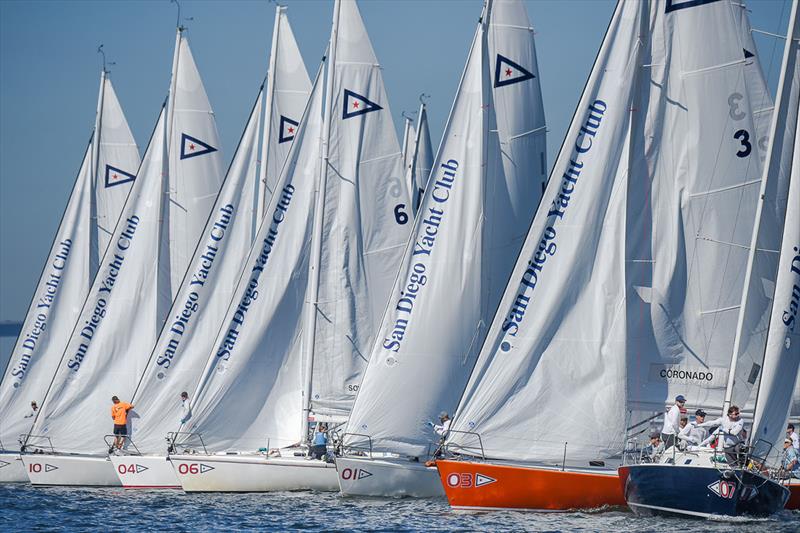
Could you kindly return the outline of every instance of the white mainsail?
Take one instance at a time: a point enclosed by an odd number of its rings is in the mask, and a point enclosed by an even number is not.
[[[219,143],[214,117],[182,29],[178,29],[170,93],[166,107],[162,111],[140,168],[96,277],[62,357],[32,430],[33,435],[48,437],[57,451],[105,453],[103,435],[110,431],[110,397],[115,394],[124,400],[130,398],[160,330],[214,202],[222,177]]]
[[[318,74],[286,163],[244,266],[230,304],[210,354],[206,348],[207,363],[200,381],[192,396],[192,417],[180,428],[183,432],[200,434],[206,447],[213,450],[228,449],[255,449],[267,445],[278,447],[300,442],[302,435],[300,420],[303,399],[302,352],[303,307],[307,289],[316,186],[320,172],[320,156],[323,121],[323,77]]]
[[[355,0],[336,0],[326,92],[326,121],[323,152],[324,167],[320,186],[321,206],[316,213],[309,297],[305,327],[306,364],[310,366],[310,414],[317,418],[345,419],[349,413],[399,265],[412,223],[411,207],[404,180],[401,155],[384,86],[381,70],[359,12]]]
[[[800,17],[798,13],[798,0],[794,0],[787,38],[773,124],[772,143],[765,170],[767,182],[779,181],[781,175],[789,175],[788,192],[779,182],[776,187],[767,186],[764,201],[773,203],[766,208],[775,210],[777,202],[786,206],[772,308],[770,314],[754,419],[752,438],[758,452],[765,453],[769,444],[775,452],[779,451],[797,380],[800,363],[800,328],[797,324],[800,319],[800,140],[798,114],[800,106]]]
[[[422,101],[418,114],[418,120],[415,130],[413,149],[409,161],[405,164],[407,185],[412,204],[412,212],[416,217],[433,165],[434,154],[432,146],[427,115],[427,105]]]
[[[264,192],[259,176],[266,166],[271,168],[264,174],[270,191],[277,181],[272,172],[277,164],[274,159],[280,158],[282,166],[295,136],[308,95],[303,89],[310,82],[289,25],[285,7],[279,6],[276,13],[276,36],[270,62],[272,66],[266,96],[262,84],[242,137],[185,277],[132,399],[135,406],[131,435],[137,449],[143,453],[164,452],[166,433],[178,429],[183,416],[179,394],[196,387],[232,298],[261,219],[254,208]],[[265,104],[271,108],[266,117],[283,117],[272,121],[274,126],[283,122],[283,132],[263,130]],[[262,137],[266,145],[261,152],[266,161],[258,162],[259,148],[262,144]]]
[[[755,211],[761,165],[756,137],[761,101],[754,101],[749,85],[763,83],[752,52],[742,47],[742,5],[724,1],[671,3],[622,1],[618,5],[558,159],[515,270],[458,409],[449,443],[478,450],[477,432],[487,457],[528,461],[563,461],[565,450],[570,460],[598,459],[618,453],[625,434],[626,408],[663,410],[664,401],[677,389],[694,405],[720,404],[724,385],[687,372],[724,371],[733,336],[732,318],[737,311]],[[679,384],[660,375],[663,368],[683,373]],[[713,26],[716,38],[707,41],[706,32]]]
[[[418,456],[431,452],[429,445],[435,437],[427,423],[440,411],[455,409],[493,317],[541,193],[545,127],[532,33],[523,4],[516,0],[488,2],[476,32],[429,183],[393,289],[347,429],[349,433],[370,435],[372,449]],[[413,382],[420,393],[408,395],[408,384]]]
[[[34,400],[40,405],[80,312],[80,304],[86,297],[102,256],[133,181],[140,162],[139,153],[107,72],[102,70],[95,128],[35,292],[0,387],[0,449],[18,449],[20,435],[28,431],[33,421],[30,403]]]

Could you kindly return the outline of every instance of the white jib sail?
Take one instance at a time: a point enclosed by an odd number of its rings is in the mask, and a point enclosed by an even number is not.
[[[753,440],[759,452],[767,452],[766,446],[758,443],[759,439],[772,446],[773,452],[779,452],[791,404],[800,364],[800,248],[800,136],[798,132],[798,110],[800,104],[800,19],[797,0],[794,0],[783,60],[783,68],[773,121],[776,129],[767,165],[767,180],[774,180],[784,172],[790,175],[782,239],[772,309],[770,318],[754,420]],[[782,191],[776,191],[781,202]],[[789,160],[792,167],[785,168]]]
[[[133,398],[136,407],[133,412],[131,436],[138,450],[144,453],[164,452],[166,433],[177,430],[185,416],[181,409],[179,394],[183,391],[192,391],[196,387],[232,298],[261,219],[253,208],[264,192],[259,175],[263,173],[265,162],[257,162],[262,135],[266,144],[261,153],[268,168],[277,167],[276,158],[283,165],[297,131],[310,88],[307,73],[290,30],[284,7],[279,6],[276,15],[275,37],[271,54],[271,73],[266,98],[262,86],[210,217],[207,222],[194,256]],[[272,107],[266,116],[279,117],[272,125],[282,124],[283,131],[264,132],[261,119],[266,105]],[[266,171],[267,183],[273,188],[277,177]]]
[[[258,222],[263,218],[265,209],[274,189],[291,147],[291,141],[295,138],[301,117],[307,103],[311,87],[311,83],[291,27],[289,23],[286,6],[277,5],[267,79],[265,118],[266,129],[262,141],[260,172],[260,188],[258,211]]]
[[[413,220],[402,168],[402,159],[379,65],[356,4],[354,0],[340,0],[335,4],[326,100],[325,171],[322,182],[323,203],[314,235],[316,246],[311,284],[306,360],[313,361],[310,404],[312,416],[344,419],[348,415],[400,262]]]
[[[66,208],[0,387],[0,449],[18,449],[20,435],[30,430],[33,420],[30,402],[35,401],[40,405],[80,312],[80,305],[85,299],[108,241],[108,236],[113,230],[139,165],[139,153],[107,72],[102,72],[95,130],[86,152]]]
[[[450,442],[479,453],[480,442],[489,457],[538,461],[578,461],[598,459],[618,453],[625,435],[626,403],[662,410],[669,380],[646,379],[669,363],[697,364],[702,367],[725,358],[715,352],[718,344],[733,341],[716,338],[720,317],[740,294],[745,253],[754,214],[760,170],[748,74],[753,72],[744,49],[735,12],[740,6],[725,1],[677,4],[625,1],[618,5],[554,171],[519,262],[459,408],[452,429],[465,432],[451,435]],[[684,381],[679,389],[695,406],[721,391],[702,384],[689,389]],[[715,27],[715,40],[704,39],[708,27]]]
[[[110,400],[112,394],[129,401],[166,317],[166,313],[188,265],[187,250],[194,251],[222,179],[218,136],[212,112],[185,38],[178,30],[172,84],[168,107],[162,113],[105,255],[34,425],[33,434],[49,437],[57,451],[105,453],[103,436],[111,431]]]
[[[414,145],[414,141],[416,137],[416,131],[412,119],[404,114],[403,113],[404,123],[404,127],[401,150],[402,154],[403,168],[408,169],[413,158]]]
[[[521,2],[489,2],[475,35],[427,191],[392,294],[346,431],[370,436],[374,450],[398,452],[416,456],[430,453],[429,444],[439,439],[427,424],[442,410],[454,410],[486,334],[541,194],[540,164],[544,156],[544,119],[533,51],[533,35]],[[498,136],[505,149],[509,172],[501,164]],[[505,62],[516,76],[508,76],[495,64]],[[532,131],[539,132],[538,146],[525,137]],[[408,385],[412,381],[421,393],[408,396]],[[495,102],[503,102],[497,106],[497,129],[493,123]],[[510,27],[504,23],[511,18],[519,25]]]
[[[316,185],[319,178],[322,127],[323,83],[318,75],[288,158],[246,262],[211,352],[204,350],[208,362],[193,396],[192,416],[180,431],[201,434],[206,447],[212,450],[237,449],[253,450],[263,446],[280,447],[299,442],[302,436],[300,418],[303,411],[302,347],[300,338],[303,326],[303,308],[307,288]]]
[[[418,115],[418,120],[415,130],[414,146],[410,161],[406,166],[406,178],[409,194],[411,198],[413,216],[417,214],[433,165],[434,154],[432,146],[427,115],[427,105],[422,101]]]

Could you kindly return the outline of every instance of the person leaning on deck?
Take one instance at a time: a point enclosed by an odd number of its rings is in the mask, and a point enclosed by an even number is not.
[[[127,434],[127,413],[134,407],[133,404],[125,402],[121,402],[117,396],[113,396],[112,399],[111,415],[114,425],[113,433],[115,436],[114,444],[109,448],[109,453],[112,453],[116,449],[118,450],[122,448]]]

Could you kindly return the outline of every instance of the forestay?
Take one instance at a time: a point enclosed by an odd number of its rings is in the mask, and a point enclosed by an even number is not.
[[[370,362],[346,430],[350,433],[370,436],[372,449],[420,456],[431,452],[430,444],[436,437],[428,425],[442,409],[454,409],[482,344],[540,197],[544,162],[544,119],[532,33],[523,4],[515,0],[488,2],[475,36],[416,223],[401,264],[401,269],[371,353]],[[408,384],[413,383],[420,393],[408,395]],[[348,442],[357,445],[362,438],[354,435]]]
[[[258,157],[262,134],[265,140],[266,167],[278,166],[271,159],[280,157],[282,166],[297,131],[307,95],[301,87],[310,82],[302,60],[291,69],[286,67],[286,62],[299,60],[299,52],[288,25],[284,7],[278,6],[276,31],[279,36],[271,54],[272,74],[267,86],[276,93],[265,97],[262,85],[228,172],[170,312],[133,397],[135,406],[131,436],[138,450],[143,453],[164,452],[166,433],[177,430],[186,414],[182,410],[179,395],[182,391],[191,391],[196,387],[229,306],[260,222],[255,204],[264,192],[259,185],[259,172],[265,165],[259,166]],[[283,116],[285,130],[282,135],[262,131],[265,103],[272,108],[267,116]],[[274,187],[276,178],[267,171],[267,183]],[[290,116],[296,118],[288,128],[286,122]]]
[[[343,419],[348,415],[397,270],[412,223],[411,207],[404,180],[401,155],[384,86],[381,70],[354,0],[339,0],[335,4],[326,100],[325,165],[321,186],[322,206],[317,215],[314,238],[317,248],[311,262],[314,268],[310,281],[310,301],[306,342],[306,361],[313,361],[310,404],[313,416]]]
[[[35,401],[40,405],[77,319],[81,303],[85,299],[110,235],[113,230],[139,165],[139,153],[107,72],[102,71],[95,129],[86,151],[59,227],[56,234],[0,387],[0,449],[19,449],[18,437],[30,429],[33,420],[30,402]]]
[[[214,201],[222,178],[218,137],[212,112],[185,38],[179,29],[173,66],[173,80],[167,107],[162,113],[99,270],[65,350],[33,429],[34,434],[49,437],[57,451],[93,453],[106,452],[102,436],[110,431],[110,397],[115,394],[124,400],[131,397],[182,278]]]
[[[485,452],[491,457],[537,461],[563,461],[565,450],[570,460],[598,459],[618,453],[625,433],[625,408],[662,410],[666,398],[682,392],[693,405],[720,404],[724,385],[687,372],[723,374],[733,337],[730,321],[737,311],[760,177],[757,115],[768,102],[760,90],[763,86],[751,49],[743,48],[741,6],[723,0],[714,2],[620,2],[615,13],[557,163],[517,267],[461,403],[453,429],[479,433]],[[452,444],[477,448],[475,436],[455,433]]]
[[[786,206],[772,309],[770,316],[755,413],[753,439],[758,447],[762,446],[758,439],[772,446],[774,452],[781,451],[787,414],[790,410],[800,362],[800,327],[796,326],[800,318],[800,136],[798,132],[798,109],[800,105],[800,19],[797,0],[795,0],[789,26],[773,125],[772,143],[767,162],[765,179],[769,182],[779,180],[781,175],[789,174],[788,190],[780,190],[781,182],[775,189],[767,185],[766,191],[777,193],[777,198],[764,195],[765,209],[774,208],[779,201]],[[767,452],[763,447],[756,451]]]
[[[301,333],[303,326],[303,308],[307,288],[316,185],[319,177],[322,124],[323,85],[319,73],[277,187],[267,207],[267,213],[256,236],[211,352],[205,351],[207,362],[201,379],[193,395],[193,415],[181,430],[200,434],[206,446],[211,450],[240,449],[253,450],[268,444],[272,447],[287,446],[302,440],[301,416],[303,412],[303,390]]]

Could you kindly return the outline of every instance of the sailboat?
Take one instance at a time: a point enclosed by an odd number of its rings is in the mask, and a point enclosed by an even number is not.
[[[412,215],[416,217],[433,165],[434,154],[432,149],[427,112],[427,106],[422,95],[420,99],[420,107],[418,111],[417,125],[413,128],[413,140],[407,160],[404,166],[406,174],[406,181],[411,200]]]
[[[177,30],[170,89],[144,157],[96,276],[32,427],[25,441],[26,451],[22,458],[31,482],[36,485],[118,486],[120,482],[106,453],[112,443],[110,413],[112,395],[125,399],[131,396],[186,270],[214,201],[222,179],[221,157],[215,120],[182,27]],[[220,212],[213,215],[220,222],[230,215]]]
[[[718,360],[721,347],[733,348],[733,328],[729,325],[740,299],[761,174],[760,127],[771,106],[750,38],[744,6],[727,0],[648,2],[622,0],[617,6],[520,255],[444,443],[448,458],[436,461],[442,485],[452,508],[512,508],[558,510],[625,504],[617,474],[628,427],[634,425],[643,393],[649,393],[652,408],[663,410],[664,391],[687,384],[699,392],[705,376],[683,370],[683,385],[667,382],[665,365],[702,365]],[[716,387],[697,401],[721,398]],[[716,38],[707,41],[704,29],[714,26]]]
[[[402,158],[380,70],[355,0],[336,1],[329,52],[315,79],[310,99],[284,170],[272,198],[199,385],[194,392],[193,417],[176,432],[175,449],[168,457],[185,492],[216,491],[337,490],[335,464],[309,457],[309,423],[341,423],[347,418],[363,369],[363,354],[373,342],[382,305],[386,302],[410,228],[409,201],[402,174]],[[323,68],[327,66],[327,77],[323,83]]]
[[[109,74],[104,65],[101,72],[95,126],[66,207],[35,291],[19,336],[0,385],[0,482],[28,482],[28,477],[19,455],[20,436],[29,430],[35,414],[30,405],[33,400],[40,405],[60,359],[63,348],[77,320],[79,310],[74,303],[85,299],[125,200],[139,165],[139,152],[113,87]]]
[[[344,453],[336,458],[341,493],[347,495],[443,497],[436,468],[427,465],[438,445],[439,437],[428,424],[443,410],[454,410],[485,337],[540,198],[545,175],[545,124],[533,35],[524,5],[518,0],[489,0],[484,6],[435,163],[400,270],[370,354],[369,363],[343,436]],[[419,393],[408,395],[408,385],[413,382]]]
[[[765,469],[767,461],[781,451],[787,415],[800,362],[800,335],[792,326],[797,318],[800,299],[800,138],[798,134],[798,109],[800,105],[800,19],[798,15],[798,0],[793,0],[781,74],[770,136],[770,148],[765,165],[749,258],[724,404],[723,413],[732,405],[743,404],[751,392],[756,392],[755,415],[750,447],[743,455],[740,464],[728,464],[732,454],[721,454],[722,436],[717,440],[717,450],[704,449],[668,454],[658,463],[625,465],[619,471],[628,505],[638,514],[658,514],[707,517],[713,515],[770,515],[784,508],[790,494],[789,489]],[[774,218],[782,222],[776,232]],[[762,300],[771,302],[763,311]],[[777,262],[774,250],[780,250]],[[774,284],[765,284],[765,280],[774,280]],[[743,366],[746,374],[737,373]]]
[[[172,467],[166,460],[168,447],[165,437],[191,416],[182,409],[180,393],[196,388],[206,363],[209,348],[213,343],[232,297],[267,203],[271,197],[299,125],[311,84],[288,20],[286,6],[277,6],[266,86],[262,83],[245,129],[212,211],[215,215],[209,218],[163,327],[131,400],[134,405],[127,454],[109,456],[122,485],[127,488],[181,488]]]

